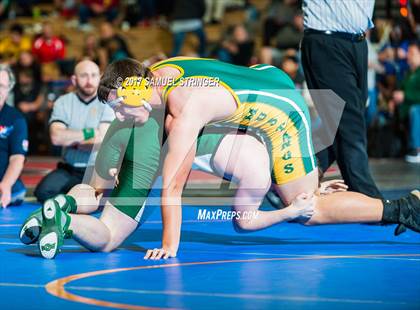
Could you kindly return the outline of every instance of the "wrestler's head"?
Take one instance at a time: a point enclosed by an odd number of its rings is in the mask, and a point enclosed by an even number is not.
[[[150,70],[139,62],[133,59],[123,59],[112,63],[108,65],[101,79],[98,91],[98,99],[109,104],[114,109],[117,119],[124,121],[130,119],[138,123],[143,123],[147,121],[152,107],[148,101],[151,95],[151,86],[146,85],[145,82],[151,80],[153,76]]]

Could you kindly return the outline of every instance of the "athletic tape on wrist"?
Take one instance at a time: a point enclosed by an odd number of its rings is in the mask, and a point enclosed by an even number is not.
[[[94,137],[95,136],[95,132],[93,128],[85,128],[82,130],[83,132],[84,139],[85,141],[90,139]]]

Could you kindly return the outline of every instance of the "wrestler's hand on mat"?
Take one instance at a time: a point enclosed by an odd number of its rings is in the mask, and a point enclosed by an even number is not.
[[[326,181],[321,183],[319,190],[320,194],[323,195],[330,194],[336,192],[342,192],[347,191],[348,187],[344,182],[344,180],[334,179],[335,180]]]
[[[146,254],[144,257],[144,259],[156,260],[165,259],[176,257],[176,252],[174,252],[168,249],[160,248],[156,248],[152,250],[147,250]]]
[[[310,219],[314,213],[315,199],[315,197],[313,193],[301,193],[293,200],[292,204],[288,207],[290,214],[291,220],[294,220],[305,221]]]

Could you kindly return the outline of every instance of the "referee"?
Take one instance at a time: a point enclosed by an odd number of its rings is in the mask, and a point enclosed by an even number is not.
[[[350,190],[362,193],[375,198],[382,198],[381,194],[375,184],[369,171],[367,151],[367,143],[365,123],[365,109],[367,97],[367,44],[365,38],[365,31],[373,27],[372,16],[374,8],[374,0],[303,0],[304,25],[305,29],[301,46],[302,52],[302,64],[309,89],[329,89],[345,101],[344,110],[339,121],[338,128],[333,144],[329,147],[317,153],[318,160],[323,171],[327,170],[330,165],[336,160],[344,179]],[[339,104],[328,100],[324,100],[313,92],[314,103],[322,121],[324,131],[331,123],[331,119]]]
[[[66,194],[74,185],[82,183],[87,168],[93,165],[96,153],[92,154],[94,144],[100,143],[114,117],[114,112],[110,107],[101,103],[97,96],[97,91],[99,84],[100,76],[99,67],[93,62],[89,60],[83,60],[76,65],[72,81],[75,91],[62,96],[56,100],[49,123],[50,127],[50,136],[53,144],[63,147],[62,161],[58,163],[57,168],[44,177],[35,189],[34,194],[38,201],[42,203],[46,200],[55,196],[61,193]]]

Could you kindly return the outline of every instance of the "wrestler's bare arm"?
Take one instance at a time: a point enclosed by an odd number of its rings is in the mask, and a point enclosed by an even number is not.
[[[196,140],[199,133],[202,128],[209,123],[229,117],[236,110],[236,104],[232,96],[226,89],[221,86],[217,86],[213,88],[195,88],[179,87],[170,93],[167,104],[169,114],[170,124],[166,123],[166,129],[168,133],[168,152],[164,159],[163,168],[163,180],[162,203],[161,207],[163,226],[162,249],[149,250],[146,254],[145,259],[155,259],[166,258],[175,256],[179,245],[182,218],[181,205],[181,201],[182,191],[193,163],[196,147]]]
[[[196,147],[196,140],[200,130],[208,121],[208,114],[203,113],[202,108],[193,99],[194,93],[183,97],[182,93],[176,96],[171,103],[177,108],[172,109],[170,126],[167,126],[168,134],[168,152],[165,156],[163,166],[163,184],[161,208],[163,226],[162,245],[162,249],[149,250],[146,254],[145,259],[158,259],[172,257],[176,256],[179,244],[182,220],[181,201],[182,192],[193,163]],[[177,104],[176,100],[189,100],[188,104],[182,103]]]

